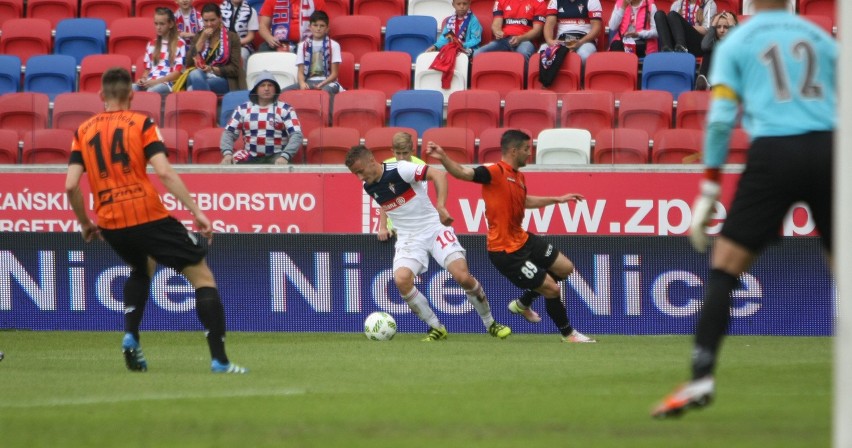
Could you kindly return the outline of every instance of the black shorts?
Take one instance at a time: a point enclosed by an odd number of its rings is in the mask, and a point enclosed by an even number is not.
[[[536,289],[542,285],[548,270],[555,262],[559,254],[557,249],[540,237],[530,233],[527,242],[517,251],[509,253],[503,251],[495,252],[488,252],[489,258],[498,271],[520,289]]]
[[[832,160],[833,132],[814,132],[795,136],[757,138],[753,141],[749,150],[746,167],[739,181],[736,193],[721,232],[724,236],[756,253],[760,252],[766,245],[779,239],[784,218],[793,204],[800,201],[808,204],[817,229],[822,237],[823,247],[830,252],[833,237],[832,233],[833,171]]]
[[[117,252],[120,257],[134,269],[147,273],[147,258],[151,257],[160,264],[173,268],[178,272],[182,271],[185,267],[196,264],[203,260],[207,251],[196,236],[188,231],[182,224],[172,217],[122,229],[101,229],[101,234],[110,246]]]

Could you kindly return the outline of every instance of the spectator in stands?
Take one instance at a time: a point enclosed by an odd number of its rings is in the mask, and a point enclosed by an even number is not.
[[[133,87],[135,91],[147,91],[159,93],[164,95],[172,92],[172,84],[180,75],[183,69],[186,55],[186,46],[183,40],[179,37],[176,25],[175,16],[172,10],[164,7],[158,7],[154,15],[154,26],[157,37],[148,43],[144,60],[146,70]]]
[[[339,43],[329,38],[329,17],[325,11],[314,11],[310,18],[310,27],[311,35],[299,44],[296,52],[297,58],[296,62],[298,74],[298,82],[288,86],[283,90],[295,90],[322,89],[333,95],[337,93],[341,88],[338,82],[339,65],[342,61],[341,50]]]
[[[394,156],[383,161],[383,163],[393,163],[399,160],[410,162],[420,165],[425,165],[425,161],[416,156],[412,137],[410,133],[402,131],[396,133],[392,138],[392,149]],[[391,237],[396,235],[396,231],[391,220],[383,209],[379,208],[380,215],[377,236],[380,241],[386,241]]]
[[[561,45],[578,54],[583,62],[597,49],[596,41],[602,30],[602,8],[599,0],[550,0],[547,7],[547,15],[543,31],[543,35],[546,47],[542,47],[542,51],[548,47],[552,48],[557,45]]]
[[[712,0],[676,0],[667,14],[660,10],[654,15],[661,51],[668,52],[673,51],[690,53],[696,56],[702,56],[701,42],[710,27],[710,18],[716,15],[716,3]]]
[[[656,5],[650,0],[617,0],[608,25],[611,32],[609,51],[624,51],[634,53],[641,58],[658,50],[658,44],[656,24],[653,18],[657,11]]]
[[[209,3],[202,8],[202,16],[205,28],[202,32],[198,33],[190,49],[189,65],[193,68],[188,75],[188,84],[192,90],[211,90],[219,94],[223,94],[233,90],[245,89],[246,82],[241,60],[240,40],[237,34],[224,27],[221,20],[221,12],[218,5]]]
[[[256,11],[246,2],[242,0],[223,0],[220,6],[223,25],[230,31],[237,33],[240,38],[241,48],[241,55],[244,69],[248,58],[255,50],[253,42],[255,37],[255,33],[259,28],[258,16]]]
[[[271,73],[264,71],[258,74],[257,81],[249,95],[249,101],[242,104],[235,109],[222,134],[220,145],[223,156],[222,164],[245,163],[286,165],[291,161],[302,145],[303,136],[296,112],[290,105],[278,100],[281,88]],[[234,143],[241,132],[245,143],[245,149],[234,152]]]
[[[521,53],[527,61],[536,48],[538,39],[540,40],[547,13],[547,4],[542,0],[496,0],[493,12],[494,17],[491,26],[494,38],[492,42],[484,45],[474,52],[474,59],[478,54],[495,51],[512,51]]]
[[[458,42],[462,50],[470,57],[474,50],[478,48],[481,42],[482,32],[482,26],[476,17],[470,10],[470,0],[453,0],[452,4],[455,10],[455,14],[448,17],[443,21],[442,31],[440,33],[435,44],[425,50],[428,52],[440,50],[450,42],[454,40]]]
[[[175,14],[177,26],[180,36],[187,44],[191,44],[196,34],[203,30],[204,27],[201,15],[192,5],[192,0],[176,0],[178,8],[175,10]]]
[[[714,16],[711,22],[712,31],[705,34],[701,44],[701,47],[704,54],[699,69],[699,74],[696,80],[696,90],[707,90],[711,87],[707,78],[712,58],[712,53],[714,48],[719,41],[726,36],[730,29],[738,24],[738,20],[735,14],[727,11],[724,11]]]
[[[325,10],[325,0],[265,0],[259,14],[259,32],[264,41],[257,51],[294,51],[298,43],[308,38],[310,33],[310,18],[314,11]]]

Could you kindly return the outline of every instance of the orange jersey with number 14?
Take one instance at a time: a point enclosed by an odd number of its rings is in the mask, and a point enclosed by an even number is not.
[[[147,175],[146,169],[148,159],[157,153],[166,151],[159,131],[152,119],[141,113],[125,110],[101,113],[84,122],[75,133],[70,162],[82,164],[87,172],[88,178],[94,197],[99,227],[107,229],[126,228],[165,218],[169,215]]]

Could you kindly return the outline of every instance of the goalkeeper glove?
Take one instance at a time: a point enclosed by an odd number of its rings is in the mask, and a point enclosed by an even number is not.
[[[690,241],[694,248],[699,252],[705,252],[708,245],[708,238],[706,232],[706,227],[710,220],[710,216],[720,195],[721,187],[719,183],[715,181],[704,179],[700,185],[700,193],[695,199],[692,210],[692,222],[690,228]]]

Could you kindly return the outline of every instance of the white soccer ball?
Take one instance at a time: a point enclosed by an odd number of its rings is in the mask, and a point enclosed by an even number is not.
[[[384,341],[391,340],[396,333],[397,327],[395,320],[392,315],[384,312],[372,312],[366,319],[364,323],[364,333],[368,339],[378,341]]]

